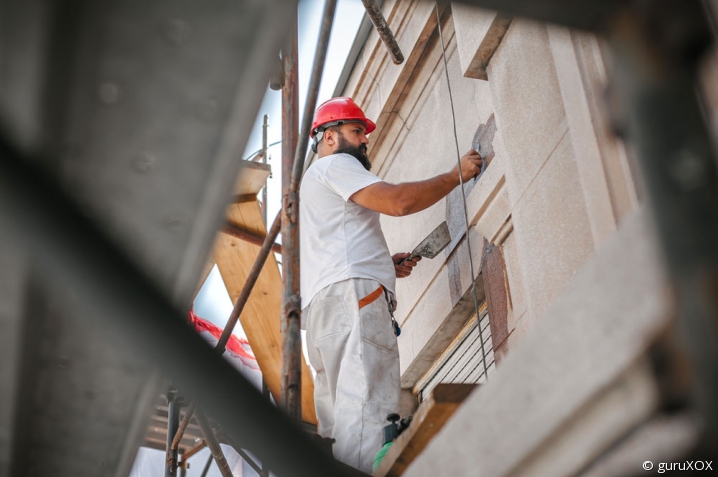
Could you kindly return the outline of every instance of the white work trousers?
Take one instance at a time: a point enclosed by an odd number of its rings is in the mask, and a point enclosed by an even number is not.
[[[315,379],[315,402],[319,434],[323,437],[334,438],[333,452],[336,459],[371,475],[374,455],[382,448],[382,429],[387,423],[387,414],[398,412],[400,397],[400,373],[398,347],[384,293],[371,303],[360,308],[359,301],[375,292],[381,286],[376,280],[353,278],[333,284],[321,290],[308,305],[306,315],[308,357],[317,373]]]

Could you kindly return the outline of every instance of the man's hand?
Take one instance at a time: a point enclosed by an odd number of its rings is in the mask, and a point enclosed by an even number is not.
[[[391,256],[395,267],[396,278],[404,278],[410,276],[413,269],[421,259],[422,257],[418,256],[413,258],[412,260],[408,260],[404,261],[401,265],[399,263],[406,258],[410,257],[411,253],[398,253]]]
[[[465,182],[478,175],[481,171],[483,160],[477,151],[471,149],[460,159],[461,169],[461,177],[464,183]],[[459,181],[458,165],[451,170],[457,182]]]

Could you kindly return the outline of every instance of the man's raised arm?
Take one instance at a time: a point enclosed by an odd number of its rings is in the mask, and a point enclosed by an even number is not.
[[[424,210],[439,201],[460,184],[458,164],[449,172],[421,181],[392,184],[384,182],[377,182],[353,194],[349,199],[362,206],[386,215],[395,216],[405,216]],[[481,171],[482,159],[477,151],[471,150],[461,158],[461,175],[464,182],[476,176]]]

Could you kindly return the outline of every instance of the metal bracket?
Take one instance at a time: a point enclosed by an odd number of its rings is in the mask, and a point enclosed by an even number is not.
[[[172,386],[167,389],[165,394],[167,402],[169,403],[171,401],[176,399],[178,391],[175,387]]]
[[[284,305],[285,316],[290,316],[294,314],[298,317],[301,316],[301,296],[298,294],[293,294],[288,296],[287,300]]]
[[[283,198],[283,208],[289,221],[294,224],[298,223],[299,201],[299,193],[294,191],[290,191]]]

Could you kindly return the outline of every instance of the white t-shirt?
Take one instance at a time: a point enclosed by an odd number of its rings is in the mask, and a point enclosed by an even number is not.
[[[381,180],[363,167],[357,159],[348,154],[334,154],[319,159],[309,167],[302,180],[300,191],[300,274],[302,301],[302,308],[306,307],[320,290],[331,284],[351,278],[367,278],[376,280],[393,293],[395,289],[395,269],[380,224],[379,213],[363,207],[349,200],[354,193]]]

